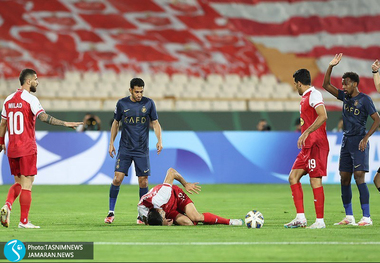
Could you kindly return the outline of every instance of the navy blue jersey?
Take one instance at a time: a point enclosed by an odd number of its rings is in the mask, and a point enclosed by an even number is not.
[[[154,101],[148,98],[144,97],[138,102],[131,101],[130,97],[125,97],[117,102],[114,114],[114,120],[122,122],[122,129],[119,147],[119,153],[134,156],[147,156],[149,153],[149,129],[150,121],[158,120],[158,117]]]
[[[355,97],[351,97],[344,94],[343,90],[338,90],[338,99],[343,101],[343,108],[342,112],[343,120],[343,134],[346,136],[366,135],[366,123],[369,116],[376,112],[376,109],[371,98],[367,94],[360,93]]]

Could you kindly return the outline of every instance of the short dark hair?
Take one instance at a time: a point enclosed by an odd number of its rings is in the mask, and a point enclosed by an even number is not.
[[[84,130],[90,131],[94,131],[99,130],[101,129],[100,122],[99,124],[93,115],[91,115],[84,124]]]
[[[135,86],[140,87],[144,87],[145,85],[144,81],[140,78],[133,78],[130,82],[130,87],[132,90]]]
[[[163,220],[160,214],[157,209],[153,208],[151,208],[148,213],[147,218],[148,225],[162,225]]]
[[[306,69],[298,69],[293,75],[293,77],[296,83],[299,82],[303,84],[304,85],[311,85],[311,79],[310,72]]]
[[[358,86],[359,84],[360,79],[358,74],[354,72],[347,72],[345,73],[344,73],[342,77],[343,79],[348,78],[350,78],[353,82],[357,82]]]
[[[20,74],[19,77],[19,79],[21,86],[25,83],[25,79],[29,76],[32,75],[37,74],[35,70],[31,69],[30,69],[26,68],[28,69],[23,69]]]

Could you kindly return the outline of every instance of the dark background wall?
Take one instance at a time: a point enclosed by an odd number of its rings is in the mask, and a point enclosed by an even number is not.
[[[248,131],[251,130],[256,130],[256,125],[259,120],[263,118],[268,120],[269,124],[274,131],[292,131],[295,127],[295,121],[299,116],[299,112],[159,112],[159,120],[163,130],[182,130],[205,131],[238,130]],[[57,118],[68,121],[82,121],[86,112],[65,112],[51,111],[47,113]],[[97,111],[92,113],[98,115],[102,121],[101,130],[109,130],[113,117],[113,112]],[[329,131],[335,128],[341,116],[341,112],[338,111],[328,112],[327,129]],[[52,126],[37,120],[36,123],[36,130],[60,131],[64,128],[57,126]],[[367,125],[368,129],[373,121],[369,118]]]

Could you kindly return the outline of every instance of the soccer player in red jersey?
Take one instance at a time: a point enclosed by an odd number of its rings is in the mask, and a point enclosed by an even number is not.
[[[4,227],[9,227],[10,217],[13,202],[19,196],[21,210],[21,214],[19,228],[40,228],[29,222],[28,217],[31,201],[31,191],[34,178],[37,173],[37,147],[35,139],[35,121],[37,116],[42,121],[52,125],[57,125],[74,128],[83,123],[81,122],[66,122],[55,118],[47,114],[42,107],[37,98],[29,93],[36,92],[38,84],[38,80],[36,72],[31,69],[25,69],[21,71],[19,78],[21,86],[17,91],[8,96],[4,102],[1,115],[0,132],[0,152],[4,151],[8,156],[11,174],[14,175],[15,183],[10,187],[5,205],[0,209],[1,223]],[[4,136],[8,128],[8,149],[6,149]]]
[[[209,213],[199,213],[196,208],[193,202],[182,189],[175,185],[173,185],[174,180],[176,180],[182,184],[188,193],[199,193],[201,187],[196,183],[188,183],[174,168],[169,168],[168,170],[163,184],[157,185],[141,198],[138,207],[138,212],[144,223],[150,225],[171,225],[174,223],[178,225],[195,225],[199,222],[206,224],[244,225],[242,219],[228,219]]]
[[[375,86],[378,92],[380,93],[380,76],[379,71],[380,67],[380,63],[377,59],[372,65],[372,70],[374,81]],[[379,168],[374,178],[374,183],[377,188],[379,191],[380,193],[380,168]]]
[[[316,215],[316,221],[308,228],[316,229],[325,228],[324,217],[324,193],[322,183],[322,177],[327,175],[327,159],[329,151],[329,146],[326,131],[326,125],[327,115],[322,96],[320,92],[311,86],[311,79],[310,72],[306,69],[299,69],[293,75],[294,81],[294,85],[298,92],[302,97],[300,105],[301,135],[298,140],[297,145],[301,150],[294,163],[289,176],[289,181],[292,192],[293,199],[296,209],[297,215],[295,219],[284,225],[287,228],[307,227],[307,221],[304,213],[303,192],[300,180],[302,176],[309,174],[311,186],[313,190]]]

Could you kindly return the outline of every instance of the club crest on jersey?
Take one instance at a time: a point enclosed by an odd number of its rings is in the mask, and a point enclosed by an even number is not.
[[[354,102],[354,106],[357,106],[359,102],[357,101],[359,100],[355,100]]]
[[[141,110],[144,114],[147,110],[145,106],[143,106]]]
[[[303,118],[300,118],[300,125],[303,126],[304,125],[304,121]]]

